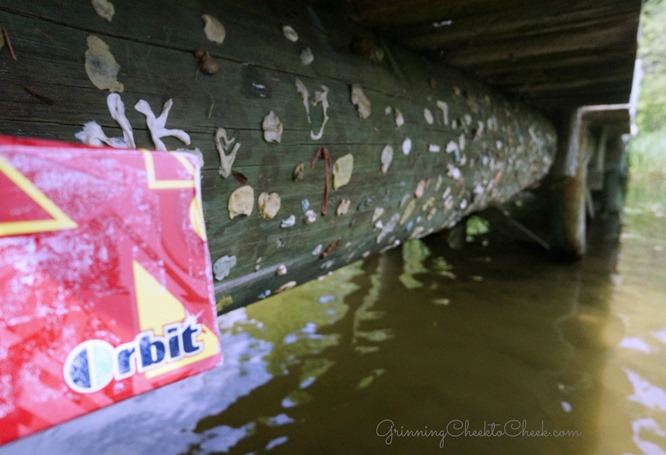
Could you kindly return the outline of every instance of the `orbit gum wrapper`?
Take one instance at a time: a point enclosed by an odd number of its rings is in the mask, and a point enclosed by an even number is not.
[[[200,199],[200,167],[198,158],[192,154],[110,149],[0,136],[0,444],[16,439],[133,396],[214,367],[221,361],[209,256]]]

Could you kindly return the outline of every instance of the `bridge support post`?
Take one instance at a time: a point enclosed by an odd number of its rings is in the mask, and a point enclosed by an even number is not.
[[[586,196],[587,160],[586,145],[588,141],[585,132],[582,121],[582,114],[580,108],[563,113],[558,130],[558,145],[556,159],[551,171],[551,175],[555,183],[552,194],[552,217],[553,239],[555,249],[564,259],[578,259],[584,255],[586,248]]]
[[[602,210],[604,216],[616,216],[620,214],[623,206],[624,192],[624,184],[626,180],[627,167],[626,162],[626,147],[621,135],[615,135],[609,139],[604,176],[604,185],[602,195]]]

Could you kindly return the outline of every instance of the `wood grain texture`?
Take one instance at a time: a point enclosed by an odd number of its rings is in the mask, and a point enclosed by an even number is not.
[[[72,141],[84,123],[95,119],[110,137],[122,134],[105,107],[108,92],[95,89],[83,69],[87,36],[94,34],[106,42],[121,67],[118,78],[126,88],[121,95],[139,147],[152,148],[144,117],[132,107],[144,98],[158,114],[167,98],[174,102],[166,127],[185,129],[205,158],[202,180],[204,211],[212,261],[228,254],[239,260],[225,280],[216,282],[217,296],[226,303],[223,312],[251,303],[293,280],[300,284],[367,255],[450,226],[468,214],[495,202],[505,201],[521,189],[538,181],[547,171],[553,156],[556,136],[552,126],[540,113],[507,99],[469,77],[393,45],[382,43],[383,61],[374,62],[348,51],[353,38],[369,34],[335,13],[296,2],[251,1],[114,1],[116,14],[110,23],[98,17],[87,2],[69,2],[64,6],[51,1],[15,2],[0,0],[0,23],[9,28],[18,61],[0,53],[0,134],[37,137]],[[240,184],[232,177],[224,179],[218,175],[219,158],[213,140],[217,127],[224,127],[241,145],[232,169],[245,175],[257,196],[264,191],[281,195],[281,209],[273,220],[262,220],[256,206],[251,216],[230,219],[227,207],[229,196]],[[303,199],[319,214],[324,194],[325,170],[323,161],[311,170],[310,159],[319,146],[327,146],[333,162],[350,152],[355,158],[350,184],[331,191],[328,214],[312,224],[304,224]],[[310,130],[318,130],[323,115],[320,107],[310,106],[311,126],[295,86],[297,77],[307,86],[311,97],[323,85],[329,88],[330,120],[320,141],[311,140]],[[285,125],[280,144],[264,142],[260,123],[268,111],[274,111]],[[200,15],[211,14],[225,24],[227,37],[222,46],[206,41]],[[350,100],[350,85],[359,82],[373,106],[370,118],[361,120]],[[194,49],[208,50],[220,63],[220,73],[211,76],[197,72]],[[379,221],[386,227],[395,216],[401,221],[383,235],[372,220],[376,208],[384,209]],[[395,151],[386,175],[381,172],[381,151],[389,143]],[[295,44],[282,37],[281,26],[290,23],[301,37]],[[311,47],[315,58],[310,66],[301,65],[299,54],[302,47]],[[406,122],[397,128],[393,115],[385,115],[387,105],[401,110]],[[312,253],[320,244],[323,249],[339,240],[339,247],[326,258]],[[334,210],[343,198],[351,201],[348,213],[337,217]],[[305,165],[304,179],[293,182],[293,170],[300,162]],[[410,155],[403,154],[400,146],[406,137],[413,141]],[[296,225],[284,230],[279,223],[293,214]],[[448,104],[448,125],[437,105],[439,100]],[[445,149],[453,141],[464,151],[447,153]],[[425,193],[417,198],[414,194],[419,182],[425,183]],[[425,107],[434,114],[433,125],[424,120]],[[184,145],[168,137],[166,143],[171,150]],[[441,153],[427,152],[430,144],[440,145]],[[275,274],[283,263],[288,273]]]

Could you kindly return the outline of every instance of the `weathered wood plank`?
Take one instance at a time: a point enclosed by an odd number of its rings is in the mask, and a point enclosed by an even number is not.
[[[451,24],[433,28],[432,22],[406,28],[401,27],[395,36],[396,40],[414,49],[435,49],[444,47],[451,48],[460,47],[472,43],[477,44],[520,38],[526,41],[537,35],[555,33],[568,34],[572,31],[608,27],[613,25],[619,20],[623,20],[634,15],[636,7],[626,2],[621,2],[614,8],[607,3],[600,5],[598,0],[577,1],[574,5],[561,2],[538,2],[490,14],[479,10],[475,15],[451,19]]]
[[[157,8],[154,2],[135,2],[128,0],[115,1],[116,15],[114,21],[109,23],[96,16],[88,2],[75,2],[67,4],[67,15],[55,15],[53,2],[42,0],[27,2],[16,2],[9,0],[1,0],[0,10],[46,21],[84,31],[179,51],[190,55],[195,49],[202,48],[209,50],[214,56],[239,63],[290,72],[297,66],[300,74],[314,78],[324,76],[344,80],[352,79],[362,84],[372,79],[374,86],[383,86],[388,90],[396,89],[393,75],[376,66],[366,65],[355,68],[347,65],[337,66],[333,64],[339,45],[346,50],[349,44],[349,36],[341,37],[342,30],[334,22],[338,19],[328,17],[324,11],[317,17],[318,23],[327,26],[323,31],[313,26],[305,3],[284,1],[262,2],[222,2],[211,0],[170,3],[167,8]],[[207,41],[202,30],[201,14],[211,14],[223,21],[229,37],[221,47]],[[151,53],[138,52],[126,55],[129,62],[150,71],[153,64]],[[309,67],[302,66],[299,59],[300,47],[316,46],[319,58]],[[281,28],[285,23],[301,29],[299,43],[289,45],[282,36]],[[42,29],[34,39],[52,39],[53,35]],[[58,47],[66,52],[70,47],[70,43],[63,43]],[[256,38],[261,36],[261,46],[256,46]],[[348,27],[343,33],[349,33]],[[146,65],[149,58],[151,65]],[[120,21],[124,26],[118,27]]]
[[[619,44],[625,42],[625,36],[635,30],[636,24],[635,16],[625,15],[615,22],[616,28],[607,27],[574,29],[565,34],[559,33],[544,33],[527,40],[523,37],[514,37],[504,40],[484,43],[447,50],[445,54],[445,61],[452,65],[464,65],[482,62],[509,60],[539,55],[546,53],[551,54],[568,51],[585,49],[590,50],[598,50],[614,44]]]
[[[627,79],[614,77],[612,75],[597,82],[593,81],[587,81],[579,80],[558,82],[527,84],[519,84],[512,86],[516,93],[522,94],[528,92],[534,96],[549,96],[554,97],[565,89],[574,93],[579,92],[584,95],[585,90],[601,90],[605,88],[611,89],[611,87],[616,86],[615,82]]]
[[[548,121],[536,112],[507,99],[448,67],[430,64],[418,56],[394,46],[384,45],[385,59],[377,64],[347,51],[353,37],[362,31],[330,12],[309,9],[299,3],[252,1],[242,2],[133,2],[116,0],[116,15],[110,24],[98,17],[86,1],[64,6],[45,1],[16,3],[0,0],[0,22],[10,30],[19,61],[0,58],[0,133],[72,140],[85,122],[95,119],[111,137],[122,134],[105,108],[107,92],[94,88],[83,69],[87,37],[93,33],[107,43],[121,67],[118,79],[126,86],[122,98],[139,147],[151,147],[143,116],[132,108],[139,99],[146,99],[157,113],[169,97],[175,101],[166,126],[186,130],[205,158],[202,180],[204,211],[212,259],[236,255],[237,263],[227,278],[215,284],[218,297],[227,297],[225,311],[250,303],[290,282],[301,283],[361,257],[394,246],[412,236],[419,236],[450,226],[470,212],[507,198],[544,175],[550,163],[556,134]],[[242,144],[232,169],[245,175],[255,191],[255,208],[250,216],[230,219],[227,204],[230,194],[241,185],[232,177],[223,180],[218,174],[219,159],[212,140],[217,127],[222,126]],[[350,184],[331,191],[327,216],[305,225],[302,204],[306,198],[313,210],[319,214],[324,195],[325,167],[322,161],[312,170],[308,165],[316,148],[327,145],[333,162],[350,152],[355,158]],[[310,106],[312,125],[308,124],[303,104],[294,86],[299,77],[311,94],[323,85],[329,87],[330,118],[321,141],[311,139],[309,130],[317,130],[322,118],[321,108]],[[227,40],[220,46],[205,41],[200,17],[204,13],[217,15],[227,27]],[[264,142],[261,127],[262,119],[271,109],[279,116],[285,127],[280,144]],[[282,207],[274,220],[263,220],[258,213],[256,198],[262,191],[279,193]],[[192,51],[197,48],[209,49],[220,63],[220,72],[212,76],[197,73]],[[362,121],[350,101],[351,83],[360,83],[372,104],[372,115]],[[281,26],[287,22],[296,28],[303,41],[294,45],[281,35]],[[316,57],[311,66],[303,66],[297,57],[301,46],[308,45]],[[381,171],[382,148],[388,144],[394,148],[393,159],[385,174]],[[387,106],[400,109],[406,122],[400,128],[384,111]],[[319,245],[322,250],[339,240],[339,247],[327,257],[312,253]],[[292,181],[293,169],[301,162],[306,168],[303,180]],[[342,199],[350,200],[349,212],[339,217],[334,212]],[[279,224],[292,214],[296,219],[295,226],[284,230]],[[403,155],[400,144],[408,137],[412,143],[411,153]],[[447,122],[436,102],[448,103]],[[382,234],[375,221],[394,226]],[[178,140],[166,139],[168,148],[182,147]],[[433,115],[432,125],[423,118],[426,107]],[[447,144],[455,142],[460,150],[446,153]],[[286,265],[287,274],[275,274],[280,264]],[[440,146],[440,153],[429,153],[430,144]],[[376,208],[384,212],[373,220]]]
[[[608,64],[599,66],[594,68],[587,67],[546,69],[536,69],[519,73],[507,74],[500,76],[496,76],[491,79],[495,85],[508,88],[527,86],[540,87],[538,86],[555,87],[560,85],[570,87],[575,87],[585,85],[594,86],[597,82],[602,83],[612,81],[626,80],[628,74],[632,74],[634,64],[618,68],[617,65]],[[607,75],[601,79],[600,74]],[[621,71],[613,71],[613,69],[618,69]]]
[[[539,95],[530,95],[529,100],[530,104],[545,106],[549,106],[549,112],[556,112],[561,109],[569,108],[574,105],[579,105],[584,106],[593,105],[599,101],[598,93],[596,91],[592,92],[587,88],[569,91],[564,95],[552,92],[546,92]],[[605,99],[610,103],[622,103],[622,100],[626,100],[626,90],[619,88],[606,86],[604,93]]]
[[[622,46],[614,46],[604,49],[603,55],[591,55],[585,51],[576,50],[546,55],[540,55],[513,60],[512,65],[502,66],[495,63],[481,63],[469,66],[470,70],[484,75],[491,82],[496,76],[516,74],[533,71],[557,71],[574,73],[580,69],[585,69],[594,66],[611,66],[620,62],[632,61],[636,51],[629,50]]]
[[[451,0],[444,2],[429,0],[413,0],[407,4],[400,0],[353,0],[349,2],[350,12],[355,20],[368,26],[401,25],[424,22],[436,17],[444,19],[468,16],[474,12],[494,12],[522,6],[528,6],[534,3],[528,0]]]

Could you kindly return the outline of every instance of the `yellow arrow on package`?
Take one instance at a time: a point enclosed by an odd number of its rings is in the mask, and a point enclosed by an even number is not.
[[[14,221],[0,221],[0,236],[18,235],[59,230],[74,229],[79,226],[68,216],[34,184],[18,170],[11,165],[6,159],[0,156],[0,173],[2,173],[17,186],[31,199],[40,207],[51,216],[51,218],[40,220]]]

